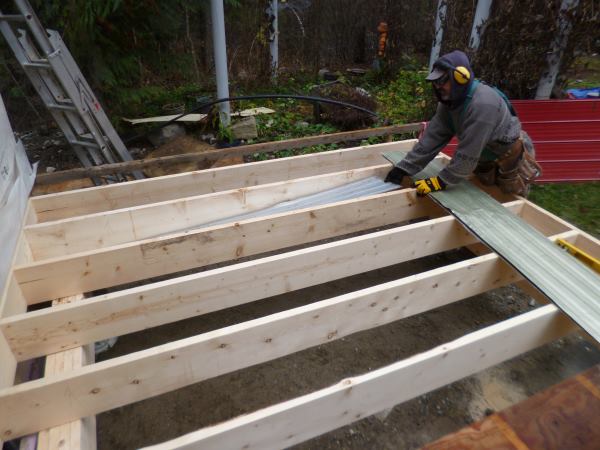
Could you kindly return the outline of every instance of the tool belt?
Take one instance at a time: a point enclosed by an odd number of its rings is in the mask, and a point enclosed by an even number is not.
[[[490,161],[480,162],[476,168],[475,173],[484,185],[498,185],[503,192],[509,194],[526,195],[532,182],[541,175],[541,168],[532,153],[526,149],[523,138],[523,133],[511,146],[508,150],[495,161]]]

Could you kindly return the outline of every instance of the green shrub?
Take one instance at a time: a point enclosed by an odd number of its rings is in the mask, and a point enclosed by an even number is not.
[[[380,105],[380,115],[385,118],[389,119],[394,123],[408,123],[429,120],[434,111],[436,101],[428,82],[425,79],[427,71],[419,71],[401,70],[395,79],[377,93],[377,99]]]

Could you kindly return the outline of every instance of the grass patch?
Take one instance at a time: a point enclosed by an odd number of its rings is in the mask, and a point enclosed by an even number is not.
[[[533,186],[529,195],[529,199],[543,208],[555,214],[596,237],[600,237],[600,182],[590,182],[588,183],[558,184],[542,184]]]
[[[576,88],[580,89],[591,88],[600,86],[600,58],[599,54],[594,56],[583,56],[576,58],[571,68],[567,73],[568,79],[567,88]]]

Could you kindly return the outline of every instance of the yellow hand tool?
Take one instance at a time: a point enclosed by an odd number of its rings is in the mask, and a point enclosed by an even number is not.
[[[566,241],[562,239],[558,239],[554,242],[558,245],[579,260],[590,267],[599,274],[600,272],[600,260],[594,257],[575,246]]]

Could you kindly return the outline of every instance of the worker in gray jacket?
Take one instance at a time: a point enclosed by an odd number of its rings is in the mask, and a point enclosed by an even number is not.
[[[416,181],[415,186],[419,195],[425,195],[433,191],[443,190],[459,183],[474,172],[485,185],[497,184],[504,193],[527,194],[529,184],[542,173],[534,158],[534,150],[530,138],[522,131],[520,122],[509,101],[501,91],[475,79],[468,58],[463,52],[456,50],[441,57],[434,64],[431,72],[426,79],[432,83],[436,95],[439,101],[436,112],[426,128],[423,135],[410,152],[387,175],[386,180],[400,185],[405,175],[412,176],[419,172],[456,136],[459,142],[457,149],[449,164],[434,177]]]

